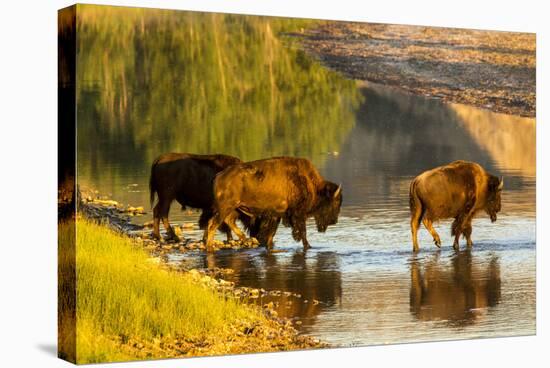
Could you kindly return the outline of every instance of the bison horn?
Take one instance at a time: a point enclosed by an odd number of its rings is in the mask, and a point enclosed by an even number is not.
[[[503,188],[503,183],[504,185],[503,178],[502,176],[499,182],[499,186],[498,184],[497,190],[502,190]]]
[[[340,184],[337,189],[334,193],[334,197],[337,198],[341,191],[342,187],[342,185]]]

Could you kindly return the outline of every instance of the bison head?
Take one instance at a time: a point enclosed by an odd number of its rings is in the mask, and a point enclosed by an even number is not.
[[[490,217],[492,222],[495,222],[497,219],[497,214],[501,209],[501,195],[503,187],[503,180],[493,176],[490,176],[488,183],[488,190],[486,208],[485,208],[487,213]]]
[[[314,216],[318,231],[321,232],[325,232],[328,226],[337,223],[341,205],[342,203],[342,194],[341,187],[331,182],[325,181],[321,189],[318,194],[318,203],[314,212]]]

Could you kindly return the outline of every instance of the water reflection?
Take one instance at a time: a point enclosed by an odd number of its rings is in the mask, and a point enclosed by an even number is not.
[[[497,166],[509,172],[513,172],[526,177],[534,177],[536,173],[536,120],[509,115],[492,113],[488,111],[477,109],[462,105],[451,105],[452,110],[456,113],[460,123],[476,142],[481,147],[488,153]]]
[[[108,193],[118,192],[123,185],[140,182],[136,179],[147,175],[152,161],[161,153],[171,151],[201,153],[221,152],[249,160],[278,155],[293,155],[309,157],[321,167],[328,151],[337,151],[355,124],[354,111],[361,99],[353,81],[347,80],[310,59],[290,42],[281,39],[280,34],[304,25],[308,21],[291,19],[131,8],[79,5],[78,19],[77,100],[79,128],[78,141],[78,170],[83,182],[95,187],[109,188]]]
[[[495,254],[481,264],[477,264],[472,252],[468,249],[455,254],[448,265],[441,261],[440,252],[424,260],[413,258],[410,264],[411,287],[410,292],[410,310],[414,317],[422,321],[445,321],[453,326],[462,327],[475,323],[476,319],[485,313],[487,308],[496,306],[501,298],[501,281],[499,259]]]
[[[164,151],[232,154],[248,160],[275,155],[293,155],[311,158],[327,179],[343,184],[345,196],[339,225],[322,234],[311,229],[313,250],[306,255],[297,252],[289,230],[281,227],[274,241],[284,253],[267,254],[264,250],[222,251],[212,255],[197,252],[169,254],[171,262],[188,262],[194,267],[218,267],[235,269],[228,278],[240,285],[302,294],[300,301],[283,295],[276,310],[282,316],[303,318],[303,330],[329,342],[365,344],[534,332],[535,318],[535,120],[511,117],[460,105],[450,105],[371,84],[358,84],[322,67],[281,36],[308,21],[260,17],[79,5],[77,59],[78,181],[126,204],[147,206],[150,162]],[[476,243],[472,251],[451,254],[426,246],[421,255],[409,262],[410,250],[408,195],[410,179],[424,170],[459,159],[477,161],[493,174],[506,176],[502,215],[494,225],[482,218],[474,227]],[[196,222],[197,217],[173,208],[173,222]],[[432,244],[425,231],[420,233],[421,243]],[[441,233],[444,244],[452,244],[447,231]],[[151,220],[151,214],[134,219],[137,223]],[[203,234],[197,230],[188,235],[197,239]]]
[[[350,207],[345,214],[359,216],[375,209],[398,210],[405,217],[408,213],[408,191],[411,178],[428,169],[461,159],[477,162],[495,175],[505,176],[506,188],[503,211],[513,210],[534,215],[535,189],[535,164],[536,140],[534,119],[507,116],[484,111],[464,105],[451,105],[396,91],[386,87],[369,84],[360,90],[365,100],[356,113],[356,126],[337,155],[329,158],[322,173],[336,182],[342,182],[345,190],[344,207]]]
[[[300,298],[286,294],[276,297],[265,297],[256,301],[261,304],[274,301],[279,316],[291,318],[298,317],[303,321],[303,327],[313,324],[317,315],[324,309],[340,303],[342,294],[342,285],[339,255],[335,252],[318,252],[311,256],[305,254],[301,251],[283,255],[275,253],[270,253],[263,251],[249,252],[218,252],[214,254],[201,254],[197,257],[182,259],[187,267],[211,268],[229,268],[236,271],[232,274],[228,275],[226,279],[240,285],[256,288],[263,288],[268,291],[275,290],[285,291],[294,294],[300,294]]]

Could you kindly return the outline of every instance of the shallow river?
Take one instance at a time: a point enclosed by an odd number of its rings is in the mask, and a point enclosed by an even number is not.
[[[307,235],[313,248],[304,254],[299,243],[293,242],[288,229],[281,226],[276,236],[276,252],[268,255],[264,249],[224,250],[212,255],[197,251],[169,254],[168,260],[186,267],[222,267],[236,270],[228,278],[240,285],[299,293],[302,297],[279,297],[278,315],[300,319],[299,330],[333,344],[355,345],[535,334],[535,233],[535,121],[408,95],[384,87],[347,81],[307,58],[304,54],[275,37],[264,19],[253,24],[221,22],[219,36],[237,34],[241,28],[264,35],[252,42],[259,45],[258,57],[267,58],[261,46],[274,50],[269,58],[232,73],[269,74],[265,79],[238,75],[233,82],[227,73],[224,85],[201,83],[188,76],[186,53],[166,56],[166,68],[180,67],[183,74],[159,72],[158,56],[140,48],[142,44],[163,51],[162,40],[150,40],[158,24],[151,21],[150,32],[134,33],[133,51],[114,49],[111,59],[80,81],[78,96],[78,184],[90,187],[125,204],[148,206],[148,178],[151,161],[161,152],[224,152],[249,160],[276,155],[293,155],[311,158],[326,179],[342,184],[344,200],[339,223],[321,235],[309,222]],[[463,241],[460,252],[453,251],[449,220],[435,225],[443,240],[442,250],[436,248],[424,227],[419,233],[421,251],[413,256],[409,226],[408,189],[410,180],[424,170],[459,159],[477,161],[493,174],[504,177],[503,205],[496,224],[483,215],[473,221],[474,248],[467,250]],[[132,83],[117,74],[117,51],[131,58]],[[196,222],[197,213],[181,212],[174,203],[170,218],[173,223]],[[100,52],[91,48],[80,50],[82,67]],[[266,96],[264,91],[254,92],[256,82],[273,89]],[[203,234],[193,229],[183,235],[198,238]],[[134,219],[139,223],[151,220],[151,213]],[[196,65],[208,75],[208,60]],[[84,37],[93,40],[93,30],[84,29]],[[226,64],[239,57],[226,52]],[[237,80],[244,84],[233,91],[230,86]],[[180,84],[183,91],[193,91],[193,97],[179,92]],[[256,51],[248,44],[242,53]],[[208,20],[202,18],[194,26],[199,27]],[[114,83],[105,82],[111,72]],[[195,92],[204,98],[195,100]]]

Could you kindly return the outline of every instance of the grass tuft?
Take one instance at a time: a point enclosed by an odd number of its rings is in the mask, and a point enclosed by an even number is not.
[[[134,354],[130,344],[138,340],[147,346],[159,345],[158,341],[197,341],[212,340],[213,336],[230,340],[234,330],[232,326],[266,320],[259,311],[233,300],[228,300],[219,294],[196,283],[189,276],[164,269],[150,261],[150,256],[131,239],[90,221],[79,219],[77,223],[76,238],[76,359],[76,363],[89,363],[128,360],[150,356],[157,358],[165,356],[161,350],[143,354]],[[61,301],[71,299],[64,293],[74,274],[73,265],[70,257],[60,258],[59,284],[60,314],[60,356],[71,357],[70,351],[64,352],[64,347],[71,347],[70,338],[74,324],[70,319],[71,304]],[[74,241],[74,223],[67,222],[59,225],[60,254],[70,254],[71,241]],[[185,350],[181,350],[179,355],[184,355]]]

